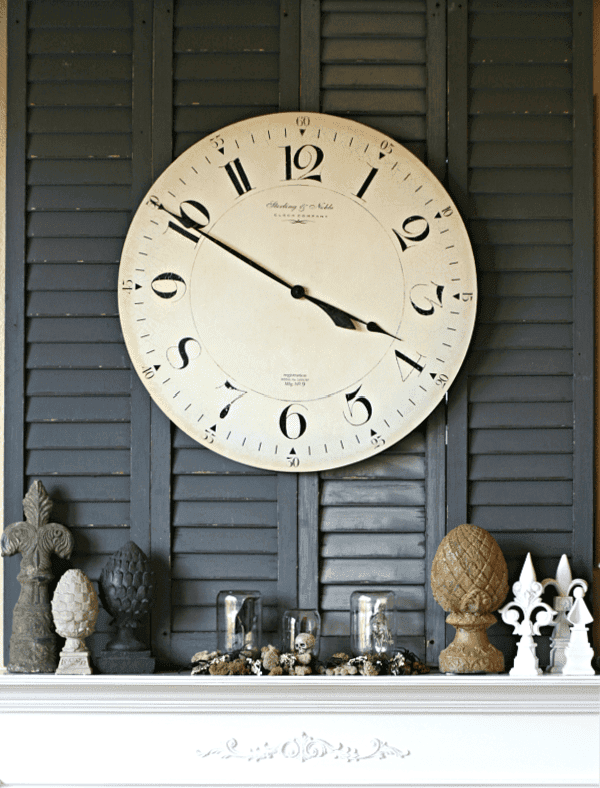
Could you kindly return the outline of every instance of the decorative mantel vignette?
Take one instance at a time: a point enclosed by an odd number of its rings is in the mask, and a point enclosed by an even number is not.
[[[224,746],[211,749],[206,751],[198,750],[197,755],[202,758],[217,756],[223,759],[236,758],[253,762],[280,757],[285,759],[303,762],[330,756],[334,759],[342,760],[349,763],[373,759],[384,759],[392,757],[403,758],[411,754],[408,750],[401,750],[377,738],[373,739],[370,744],[372,750],[360,753],[358,748],[340,743],[336,746],[321,738],[315,738],[303,732],[301,735],[272,746],[267,743],[261,746],[251,748],[244,752],[238,751],[238,741],[234,738],[229,739]]]

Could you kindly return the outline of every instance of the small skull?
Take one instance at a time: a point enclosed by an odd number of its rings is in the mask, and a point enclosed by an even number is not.
[[[294,645],[295,652],[300,655],[310,654],[315,645],[316,641],[314,635],[307,633],[301,633],[295,638]]]

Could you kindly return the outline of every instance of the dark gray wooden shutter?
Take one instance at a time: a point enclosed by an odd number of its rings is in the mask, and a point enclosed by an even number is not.
[[[259,470],[233,462],[202,447],[179,430],[173,429],[172,468],[172,576],[171,657],[183,664],[198,648],[216,648],[216,595],[225,588],[260,590],[263,597],[263,630],[269,643],[277,640],[278,623],[282,610],[296,603],[295,478]],[[261,0],[255,3],[189,2],[179,0],[174,6],[173,119],[173,155],[178,155],[199,139],[224,126],[250,116],[276,112],[279,106],[280,9],[278,0]]]
[[[448,395],[448,510],[445,531],[467,520],[493,532],[507,557],[511,583],[517,579],[525,554],[531,550],[540,578],[552,575],[563,552],[589,576],[593,532],[578,515],[578,505],[591,517],[591,475],[581,467],[580,451],[591,458],[590,387],[579,371],[592,363],[591,340],[573,325],[591,319],[591,301],[574,282],[590,282],[592,259],[580,259],[583,236],[590,233],[590,183],[583,175],[587,190],[579,195],[573,186],[575,162],[590,161],[589,70],[573,61],[585,47],[580,8],[566,2],[491,2],[483,0],[448,7],[448,175],[450,189],[466,219],[478,262],[481,308],[467,368]],[[434,497],[425,497],[433,485],[443,489],[443,468],[428,477],[424,470],[441,456],[428,454],[415,433],[412,450],[424,452],[401,464],[393,454],[385,454],[364,466],[321,475],[321,603],[331,646],[343,647],[348,631],[348,600],[356,583],[395,585],[401,611],[401,642],[425,654],[424,635],[444,638],[427,586],[434,542],[418,539],[417,520],[443,535]],[[322,2],[322,108],[350,115],[385,130],[426,158],[425,140],[438,139],[442,130],[428,132],[426,118],[434,125],[442,86],[426,80],[429,70],[440,66],[422,55],[439,51],[439,30],[433,4],[337,2]],[[409,508],[388,508],[415,506],[410,534],[400,532],[399,519]],[[495,637],[508,654],[514,650],[514,640],[501,625]],[[575,437],[576,418],[586,401],[586,420]],[[421,615],[428,601],[428,619],[435,615],[439,624],[425,626]],[[585,131],[576,139],[573,129],[578,112]],[[581,493],[574,497],[574,464]],[[433,152],[434,171],[444,174]]]
[[[588,572],[592,555],[592,529],[582,521],[579,511],[592,515],[590,480],[573,474],[579,452],[591,452],[592,423],[576,424],[582,401],[588,397],[587,385],[578,374],[580,352],[588,357],[592,336],[582,334],[578,325],[591,317],[590,300],[583,298],[577,282],[591,277],[592,259],[578,260],[581,234],[590,216],[591,195],[576,178],[578,161],[589,159],[591,126],[579,137],[574,131],[584,125],[589,109],[589,73],[577,63],[583,46],[579,6],[566,2],[489,3],[471,2],[468,23],[469,79],[468,224],[479,265],[482,294],[480,314],[469,366],[469,518],[493,533],[507,557],[511,580],[517,579],[526,552],[531,551],[539,579],[553,575],[563,552],[582,572]]]
[[[53,518],[71,527],[78,549],[74,563],[96,581],[107,555],[120,547],[129,537],[130,401],[129,359],[120,332],[116,298],[117,271],[121,245],[128,225],[132,179],[131,160],[132,143],[131,90],[133,22],[130,3],[30,3],[21,20],[28,23],[28,40],[27,101],[26,206],[25,444],[24,489],[35,479],[41,479],[54,500]],[[108,623],[103,612],[94,645],[103,642]]]
[[[320,596],[326,652],[348,651],[350,594],[359,587],[374,586],[395,590],[399,612],[399,644],[433,660],[440,649],[443,630],[427,587],[433,540],[428,546],[426,532],[433,536],[444,532],[438,505],[427,497],[428,486],[434,487],[434,480],[428,476],[428,469],[443,486],[444,472],[443,448],[432,438],[440,427],[438,414],[431,421],[429,441],[426,425],[378,456],[366,462],[321,474],[320,499]],[[434,14],[429,25],[427,2],[367,2],[363,0],[325,0],[321,5],[321,104],[323,111],[346,115],[391,135],[441,174],[443,154],[438,141],[446,136],[443,130],[436,139],[428,129],[428,116],[432,127],[440,121],[433,100],[443,86],[428,84],[428,73],[439,66],[437,55],[444,46],[443,30]],[[425,617],[427,608],[435,622],[428,632],[433,642],[427,650]],[[428,139],[433,140],[428,157]]]

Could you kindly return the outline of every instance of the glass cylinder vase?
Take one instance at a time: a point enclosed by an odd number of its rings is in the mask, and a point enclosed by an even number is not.
[[[217,597],[217,648],[224,653],[230,653],[242,650],[260,650],[262,634],[262,613],[261,594],[257,591],[235,591],[225,590],[220,592]]]
[[[291,609],[285,611],[282,620],[282,629],[281,646],[283,652],[292,652],[304,647],[305,643],[298,641],[299,636],[306,635],[313,635],[315,644],[310,646],[310,650],[315,658],[319,656],[320,640],[321,620],[319,612],[313,609]]]
[[[394,652],[397,625],[396,621],[395,596],[393,591],[389,590],[374,591],[360,590],[351,593],[351,650],[355,656],[367,654],[385,654],[391,656]]]

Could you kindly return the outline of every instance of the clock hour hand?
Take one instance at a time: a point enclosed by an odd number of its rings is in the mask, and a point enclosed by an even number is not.
[[[301,285],[296,285],[291,288],[291,295],[296,298],[305,298],[318,306],[326,312],[337,326],[349,329],[356,329],[355,323],[359,323],[365,326],[368,331],[375,333],[380,333],[402,342],[401,338],[385,330],[373,321],[366,321],[306,293],[305,289]]]
[[[294,298],[299,299],[304,298],[318,306],[332,319],[336,326],[352,330],[356,330],[353,320],[357,320],[348,313],[334,306],[307,294],[304,287],[300,285],[294,285],[291,289],[291,293]]]

